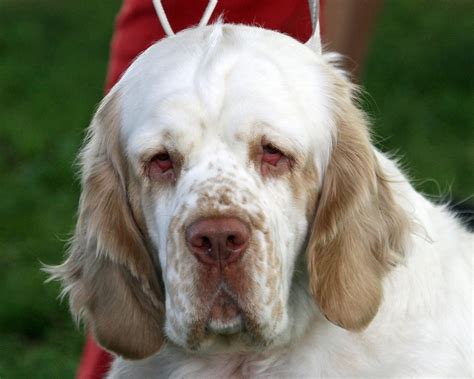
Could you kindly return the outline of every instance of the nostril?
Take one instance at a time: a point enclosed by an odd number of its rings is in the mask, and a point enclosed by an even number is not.
[[[211,242],[209,238],[207,236],[195,235],[190,239],[190,243],[191,247],[204,251],[208,251],[211,247]]]
[[[211,250],[212,245],[210,239],[207,237],[203,237],[202,240],[202,248],[207,251]]]
[[[235,243],[235,236],[232,235],[228,237],[227,240],[227,246],[231,246],[230,247],[234,245]]]
[[[186,242],[191,253],[202,263],[213,265],[228,265],[233,262],[238,260],[246,250],[248,246],[250,235],[250,230],[247,225],[238,218],[228,217],[213,217],[202,219],[190,225],[186,231]]]
[[[227,237],[226,246],[228,248],[232,250],[240,248],[244,245],[246,241],[245,240],[242,235],[241,235],[235,234],[237,235],[231,235]]]

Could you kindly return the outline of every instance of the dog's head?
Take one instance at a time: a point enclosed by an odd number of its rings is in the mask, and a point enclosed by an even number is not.
[[[353,104],[353,87],[327,58],[286,36],[258,28],[241,26],[217,25],[204,28],[191,29],[156,44],[142,54],[102,102],[90,126],[88,139],[82,153],[82,190],[78,224],[67,261],[54,272],[64,281],[74,314],[85,317],[99,342],[106,348],[129,358],[141,358],[157,352],[166,339],[187,349],[203,351],[234,349],[243,350],[283,343],[303,332],[318,310],[332,322],[349,330],[361,330],[371,322],[382,300],[381,281],[385,272],[401,252],[406,220],[396,204],[374,154],[363,115]]]

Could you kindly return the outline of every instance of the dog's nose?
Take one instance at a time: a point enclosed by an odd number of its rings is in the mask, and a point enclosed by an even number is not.
[[[247,249],[249,241],[250,233],[249,229],[245,223],[239,219],[234,217],[222,217],[204,218],[194,223],[187,228],[186,235],[187,246],[200,262],[210,265],[219,265],[222,267],[226,266],[233,262],[237,261]]]

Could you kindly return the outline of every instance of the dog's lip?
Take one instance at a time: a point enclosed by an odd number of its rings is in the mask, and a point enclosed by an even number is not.
[[[236,301],[225,289],[221,288],[216,295],[210,308],[209,317],[206,328],[209,332],[222,335],[227,335],[241,332],[243,328],[243,322],[242,311]]]
[[[210,319],[207,326],[207,330],[212,333],[222,335],[228,335],[240,333],[243,329],[243,320],[241,314],[229,320],[224,321],[220,320]]]

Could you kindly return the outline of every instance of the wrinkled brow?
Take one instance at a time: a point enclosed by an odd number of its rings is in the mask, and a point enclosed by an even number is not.
[[[283,127],[277,128],[265,122],[255,122],[246,133],[242,132],[236,134],[236,138],[240,140],[247,140],[248,143],[251,149],[264,145],[269,144],[281,151],[285,155],[292,158],[297,162],[303,162],[307,148],[302,141],[287,133],[286,132]]]

